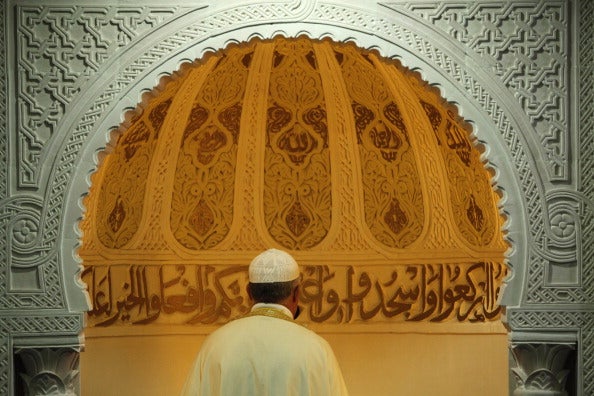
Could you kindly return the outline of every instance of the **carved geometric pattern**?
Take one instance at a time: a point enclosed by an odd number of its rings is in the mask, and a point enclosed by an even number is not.
[[[4,131],[4,133],[0,133],[0,200],[5,198],[8,193],[8,179],[7,175],[10,168],[8,165],[8,147],[7,140],[9,135],[7,127],[7,110],[8,106],[7,101],[8,99],[6,66],[6,53],[7,49],[6,34],[0,34],[0,131]],[[5,15],[6,7],[0,7],[0,28],[5,31],[6,16]]]
[[[539,328],[546,329],[551,329],[594,328],[594,314],[591,312],[554,310],[545,308],[539,309],[526,309],[514,308],[509,310],[507,318],[509,323],[513,328],[518,330],[527,329],[535,329]]]
[[[594,332],[591,326],[593,321],[590,321],[590,327],[583,327],[580,341],[583,346],[582,349],[582,357],[581,362],[578,362],[578,367],[583,367],[583,395],[589,395],[594,394]]]
[[[11,352],[11,348],[12,346],[9,338],[5,336],[4,332],[0,332],[0,394],[5,395],[10,395],[9,386],[11,380],[11,376],[10,365],[12,361]]]
[[[578,248],[582,250],[582,262],[583,267],[582,284],[586,287],[587,301],[591,303],[594,299],[594,133],[591,133],[594,129],[594,95],[594,22],[594,2],[581,0],[579,9],[580,21],[578,37],[579,67],[579,75],[577,79],[579,83],[579,146],[580,152],[579,175],[585,204],[581,217],[581,239]],[[594,367],[590,365],[585,367]]]
[[[53,334],[54,335],[77,335],[83,328],[83,314],[72,314],[47,312],[43,315],[34,313],[24,316],[2,317],[0,323],[0,332],[7,332],[12,334],[27,335]]]
[[[25,316],[5,316],[0,318],[0,394],[7,395],[12,394],[10,389],[11,377],[11,368],[13,343],[11,338],[13,335],[24,336],[46,336],[46,338],[77,335],[82,332],[84,319],[83,314],[75,314],[53,313],[49,312],[43,315],[34,314]]]
[[[507,311],[507,322],[512,329],[517,330],[546,330],[553,331],[572,329],[581,329],[580,334],[581,338],[578,342],[578,348],[582,352],[577,354],[579,360],[581,355],[581,361],[577,361],[577,367],[583,368],[582,388],[583,392],[578,394],[589,395],[594,394],[594,359],[594,330],[594,312],[578,311],[550,310],[544,308],[531,310],[525,309],[512,309]]]
[[[581,150],[579,174],[583,184],[582,188],[585,195],[591,200],[594,198],[594,135],[592,132],[594,125],[594,92],[594,24],[591,23],[594,12],[594,2],[588,1],[581,1],[579,10],[578,12],[581,16],[578,34],[579,74],[577,78],[579,82],[579,109],[580,143],[578,146]],[[584,232],[584,235],[592,235],[592,233],[588,234]]]
[[[64,115],[67,105],[79,94],[81,89],[112,55],[120,49],[130,45],[135,39],[184,10],[178,7],[156,8],[139,7],[113,8],[115,14],[105,7],[63,7],[17,6],[16,30],[18,37],[17,48],[19,92],[18,91],[20,153],[18,174],[19,186],[32,187],[37,185],[45,148],[54,135],[58,124]]]
[[[516,366],[510,369],[515,375],[518,386],[514,392],[514,396],[531,395],[535,390],[540,391],[544,394],[557,395],[566,395],[565,391],[565,386],[570,369],[571,363],[568,364],[568,358],[574,349],[574,345],[568,344],[557,344],[551,343],[543,344],[521,343],[515,343],[511,345],[511,350]]]
[[[527,303],[548,303],[552,302],[567,303],[584,303],[594,301],[594,249],[593,245],[594,239],[594,141],[592,131],[594,127],[594,111],[592,105],[594,98],[594,57],[592,53],[594,49],[594,28],[591,22],[594,11],[594,3],[585,1],[580,3],[581,23],[579,29],[579,52],[580,75],[576,77],[580,83],[579,109],[580,125],[579,142],[580,153],[579,174],[582,181],[583,194],[559,191],[556,195],[563,198],[566,203],[564,208],[560,205],[566,214],[562,217],[551,212],[551,241],[563,247],[564,239],[559,237],[572,237],[571,233],[573,228],[580,231],[573,240],[575,245],[570,248],[583,252],[579,264],[582,269],[580,281],[581,287],[545,287],[545,274],[544,269],[549,259],[556,259],[556,251],[533,252],[528,264],[528,279],[527,288],[524,294]],[[574,199],[579,206],[575,214],[567,208]],[[563,221],[564,227],[556,226]]]
[[[27,394],[46,395],[52,394],[69,395],[77,395],[80,393],[79,384],[79,348],[65,347],[59,348],[19,348],[15,350],[15,360],[19,360],[22,365],[22,370],[16,374],[15,382],[21,386],[16,385],[14,390],[23,392],[26,390]]]
[[[471,7],[445,3],[407,4],[407,12],[413,12],[446,32],[448,36],[456,39],[485,59],[506,86],[510,88],[529,117],[543,148],[550,179],[556,181],[566,181],[570,175],[568,120],[568,80],[569,66],[567,61],[569,38],[569,1],[539,1],[527,3],[499,2],[485,4],[476,3]],[[388,2],[388,7],[396,7]]]
[[[0,256],[7,267],[0,272],[0,285],[6,293],[0,294],[0,305],[6,308],[30,309],[41,308],[60,308],[65,306],[61,279],[59,274],[57,253],[53,249],[55,248],[38,227],[42,226],[40,215],[42,207],[38,198],[31,196],[16,196],[8,200],[3,201],[0,207]],[[8,275],[10,271],[20,268],[34,268],[38,266],[41,273],[40,278],[43,283],[40,292],[9,292]]]
[[[581,235],[581,223],[577,215],[583,211],[578,202],[573,202],[572,196],[569,191],[558,190],[549,195],[548,202],[550,228],[548,244],[549,251],[557,255],[557,260],[566,261],[577,259],[577,249],[578,241]]]
[[[587,301],[587,297],[583,288],[575,287],[545,287],[545,273],[544,269],[548,264],[548,260],[535,252],[531,251],[529,262],[526,263],[527,267],[527,282],[524,294],[525,302],[530,304],[541,303],[578,303]],[[591,285],[584,285],[590,289]]]

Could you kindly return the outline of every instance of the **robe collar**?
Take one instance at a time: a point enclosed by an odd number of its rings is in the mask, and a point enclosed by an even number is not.
[[[284,306],[279,304],[265,303],[256,303],[252,308],[250,314],[247,316],[253,316],[258,315],[275,317],[287,320],[293,320],[293,316],[291,312],[288,308]]]

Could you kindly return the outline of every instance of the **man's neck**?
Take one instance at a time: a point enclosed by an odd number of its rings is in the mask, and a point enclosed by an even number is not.
[[[253,311],[260,308],[268,308],[277,310],[281,312],[287,316],[292,319],[293,315],[291,311],[285,306],[280,304],[268,303],[257,303],[255,304],[254,304],[251,310]]]

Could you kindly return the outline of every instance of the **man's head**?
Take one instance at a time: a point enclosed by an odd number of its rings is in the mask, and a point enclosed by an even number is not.
[[[283,304],[292,311],[294,315],[297,311],[299,278],[300,276],[298,264],[291,255],[283,251],[276,249],[268,249],[254,258],[250,264],[248,272],[249,278],[248,292],[251,298],[256,302]]]

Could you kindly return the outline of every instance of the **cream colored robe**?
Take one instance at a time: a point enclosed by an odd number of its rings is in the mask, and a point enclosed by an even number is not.
[[[232,321],[212,333],[205,341],[188,376],[182,396],[283,396],[287,395],[312,396],[347,396],[347,390],[339,365],[329,344],[317,334],[294,322],[277,308],[273,312],[269,306],[264,308],[252,310],[253,315]]]

